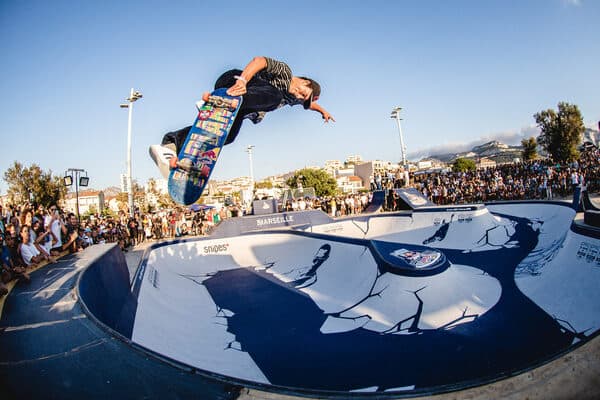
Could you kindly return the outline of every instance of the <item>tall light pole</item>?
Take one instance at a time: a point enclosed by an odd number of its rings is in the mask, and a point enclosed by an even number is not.
[[[253,160],[252,156],[254,145],[248,145],[246,149],[246,151],[248,154],[250,170],[251,188],[252,191],[254,191],[254,179],[253,164]]]
[[[75,181],[76,201],[76,212],[78,221],[80,220],[79,201],[79,187],[87,187],[89,182],[89,178],[86,171],[82,169],[70,168],[64,173],[63,183],[67,186],[71,186]],[[85,173],[85,176],[81,176],[81,173]]]
[[[132,123],[132,119],[133,103],[139,99],[143,97],[143,95],[139,91],[135,91],[134,88],[131,88],[130,95],[127,99],[128,103],[124,103],[119,106],[122,108],[129,108],[128,123],[128,131],[127,154],[127,178],[128,200],[129,209],[130,217],[134,217],[133,187],[132,189],[132,154],[131,143]]]
[[[398,125],[399,133],[401,148],[402,163],[404,170],[404,186],[408,186],[409,182],[409,175],[407,162],[406,157],[406,147],[403,138],[401,123],[400,112],[402,108],[398,106],[393,109],[391,115],[391,119],[396,119]]]

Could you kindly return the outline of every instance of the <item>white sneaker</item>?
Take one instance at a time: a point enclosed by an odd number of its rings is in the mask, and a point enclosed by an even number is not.
[[[169,179],[170,169],[170,159],[177,156],[173,145],[161,146],[163,145],[151,145],[149,148],[149,153],[151,157],[158,167],[161,173],[165,179]]]

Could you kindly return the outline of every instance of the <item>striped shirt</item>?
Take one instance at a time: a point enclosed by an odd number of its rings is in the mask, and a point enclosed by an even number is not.
[[[278,107],[279,108],[288,105],[292,106],[298,104],[303,104],[303,100],[297,98],[289,93],[289,89],[292,77],[292,72],[289,66],[282,62],[264,56],[268,66],[254,76],[266,82],[277,89],[282,95],[282,100]],[[259,111],[244,115],[244,118],[250,120],[255,124],[260,123],[266,115],[266,111]]]
[[[285,63],[266,57],[264,57],[267,63],[267,67],[257,73],[258,77],[266,81],[280,91],[283,96],[283,100],[280,106],[289,105],[303,104],[303,100],[297,98],[289,93],[290,84],[293,76],[290,67]]]

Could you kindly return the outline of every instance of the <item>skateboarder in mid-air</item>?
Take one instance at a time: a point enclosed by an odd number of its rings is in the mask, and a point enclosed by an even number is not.
[[[243,101],[226,140],[225,145],[232,143],[238,135],[243,119],[249,119],[255,124],[261,122],[267,112],[273,111],[285,105],[291,105],[302,104],[304,108],[319,112],[326,122],[335,121],[331,114],[317,103],[321,90],[320,85],[310,78],[294,76],[289,66],[282,62],[266,57],[254,57],[243,70],[235,69],[226,72],[219,77],[214,85],[215,89],[228,88],[227,94],[231,96],[243,96]],[[150,145],[150,154],[164,176],[168,179],[170,168],[176,167],[179,152],[185,141],[191,126],[165,134],[160,145]],[[205,102],[208,98],[209,92],[202,95]],[[198,102],[198,107],[201,108],[202,102]]]

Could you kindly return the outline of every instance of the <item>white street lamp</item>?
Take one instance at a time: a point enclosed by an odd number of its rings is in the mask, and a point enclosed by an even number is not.
[[[128,103],[121,104],[120,107],[129,109],[128,122],[128,131],[127,154],[127,176],[128,198],[128,203],[129,207],[130,217],[134,217],[134,204],[133,199],[132,176],[132,156],[131,141],[132,123],[132,119],[133,103],[144,96],[141,93],[131,88],[130,95],[127,99]]]
[[[252,156],[254,145],[248,145],[246,149],[246,151],[248,154],[250,169],[251,189],[253,192],[254,190],[254,181],[253,164],[253,160]]]
[[[400,112],[402,109],[400,106],[393,108],[391,115],[391,119],[396,119],[398,125],[399,133],[401,148],[402,163],[404,170],[404,186],[409,186],[409,177],[408,166],[406,158],[406,147],[403,138],[401,123]]]

